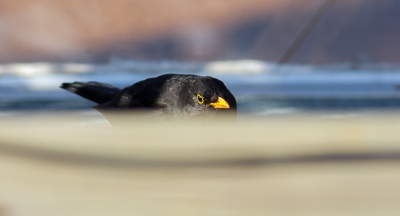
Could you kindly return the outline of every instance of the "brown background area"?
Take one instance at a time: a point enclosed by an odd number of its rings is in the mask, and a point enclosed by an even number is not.
[[[114,57],[159,60],[163,59],[185,61],[198,61],[251,58],[272,61],[278,61],[323,2],[319,0],[196,0],[189,1],[179,0],[112,0],[89,0],[85,1],[75,0],[15,0],[0,2],[0,62],[47,61],[105,62]],[[323,63],[348,61],[399,62],[400,38],[400,17],[398,13],[400,2],[395,0],[380,1],[376,0],[336,0],[294,56],[291,62],[310,63]]]

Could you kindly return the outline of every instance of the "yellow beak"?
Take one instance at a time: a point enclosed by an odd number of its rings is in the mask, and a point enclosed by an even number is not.
[[[215,103],[211,103],[209,104],[215,108],[230,108],[229,104],[222,98],[220,97],[218,97],[218,99]]]

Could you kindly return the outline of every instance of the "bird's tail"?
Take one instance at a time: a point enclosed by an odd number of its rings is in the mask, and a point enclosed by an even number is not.
[[[99,104],[107,102],[111,100],[114,96],[114,95],[120,91],[120,89],[115,87],[108,84],[101,83],[97,82],[76,82],[72,83],[64,83],[59,87],[79,95],[89,100],[90,100]]]

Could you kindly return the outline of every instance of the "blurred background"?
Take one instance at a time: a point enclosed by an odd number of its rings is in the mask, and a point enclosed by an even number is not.
[[[94,105],[57,88],[62,82],[81,81],[100,81],[123,87],[145,78],[165,73],[186,73],[211,75],[223,80],[239,100],[239,109],[244,113],[272,114],[312,110],[391,109],[400,107],[399,97],[400,81],[399,73],[400,19],[397,12],[400,5],[399,1],[355,0],[350,2],[342,0],[306,0],[301,2],[292,0],[210,1],[142,1],[130,0],[106,1],[94,0],[82,1],[19,0],[0,3],[0,68],[1,110],[42,109],[60,110],[81,109]]]
[[[116,57],[146,60],[201,61],[251,59],[279,62],[309,23],[313,23],[291,58],[284,61],[289,63],[318,64],[349,62],[354,64],[376,62],[398,63],[400,59],[398,52],[399,48],[400,20],[397,12],[400,5],[399,1],[356,0],[352,1],[338,0],[325,1],[321,0],[305,0],[300,2],[291,0],[211,1],[159,1],[119,0],[113,1],[89,0],[84,2],[75,0],[64,1],[37,0],[33,1],[18,0],[1,3],[0,27],[1,35],[0,63],[45,61],[50,62],[82,62],[105,63]]]
[[[399,193],[400,130],[398,122],[400,107],[400,0],[356,0],[158,0],[15,0],[0,2],[0,171],[0,216],[17,215],[130,215],[139,213],[145,215],[264,215],[270,213],[285,215],[382,215],[396,215],[399,211]],[[96,104],[58,88],[62,82],[96,81],[124,87],[146,78],[165,73],[209,75],[222,79],[238,100],[238,127],[210,131],[210,127],[200,128],[208,140],[191,139],[190,135],[198,137],[198,131],[186,131],[184,140],[177,131],[185,131],[185,126],[159,129],[160,136],[155,136],[153,127],[133,125],[121,131],[109,131],[111,126],[104,117],[91,107]]]

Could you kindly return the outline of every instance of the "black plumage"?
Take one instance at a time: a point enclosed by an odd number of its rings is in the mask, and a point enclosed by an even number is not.
[[[230,113],[236,117],[236,100],[232,93],[226,87],[223,82],[215,78],[208,76],[187,75],[173,74],[167,74],[156,77],[145,79],[123,89],[122,90],[113,86],[107,84],[96,82],[85,82],[63,83],[60,87],[99,104],[95,108],[104,114],[107,110],[144,111],[149,111],[150,115],[156,118],[164,118],[168,117],[176,119],[208,119],[220,113]]]

